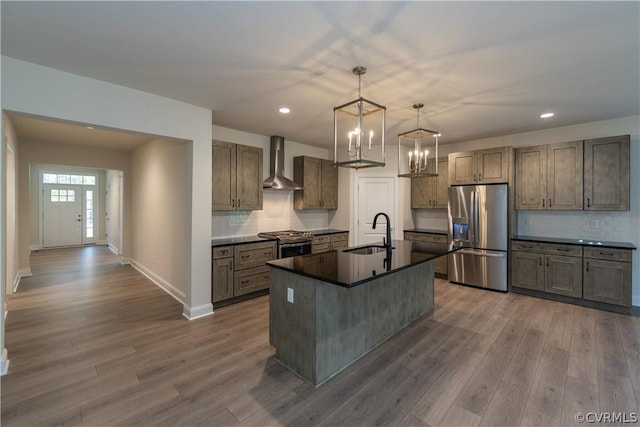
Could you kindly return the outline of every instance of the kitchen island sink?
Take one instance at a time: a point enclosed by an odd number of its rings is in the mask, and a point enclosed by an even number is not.
[[[434,279],[433,260],[456,249],[438,250],[431,245],[420,242],[394,241],[389,251],[384,245],[372,245],[341,251],[333,251],[276,260],[266,263],[270,266],[269,331],[270,342],[276,349],[276,360],[312,384],[318,386],[417,319],[432,312],[434,305]]]

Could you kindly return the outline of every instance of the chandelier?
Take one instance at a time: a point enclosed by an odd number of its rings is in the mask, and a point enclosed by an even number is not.
[[[417,112],[417,128],[413,130],[399,134],[398,137],[398,177],[406,177],[410,178],[419,177],[438,176],[438,140],[440,132],[424,129],[420,127],[420,109],[425,105],[421,103],[417,103],[412,106]]]
[[[334,166],[347,167],[356,169],[381,166],[385,166],[385,133],[386,107],[366,99],[361,96],[361,79],[368,69],[363,66],[353,68],[353,74],[358,75],[358,99],[352,101],[334,108]]]

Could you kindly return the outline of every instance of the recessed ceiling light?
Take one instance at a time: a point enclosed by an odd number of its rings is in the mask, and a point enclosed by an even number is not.
[[[544,113],[540,115],[540,118],[549,118],[554,116],[554,113],[548,112],[549,113]]]
[[[440,137],[443,135],[440,133],[436,133],[438,134],[434,134],[433,137]]]
[[[279,112],[283,114],[287,114],[290,113],[290,109],[287,107],[280,107],[278,110]]]
[[[90,126],[85,127],[90,130],[93,130],[94,128]]]

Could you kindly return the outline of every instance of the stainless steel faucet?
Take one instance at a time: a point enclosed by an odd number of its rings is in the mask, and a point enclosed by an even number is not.
[[[385,213],[381,212],[375,215],[373,222],[372,229],[376,229],[377,220],[380,215],[384,216],[386,220],[386,242],[383,237],[383,244],[387,249],[391,248],[391,228],[389,216]]]

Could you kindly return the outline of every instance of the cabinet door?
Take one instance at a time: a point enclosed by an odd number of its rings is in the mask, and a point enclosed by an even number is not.
[[[321,164],[321,207],[325,209],[338,209],[338,168],[334,166],[332,161],[322,159]]]
[[[411,178],[411,208],[429,208],[432,198],[431,196],[432,192],[431,190],[432,186],[431,178],[427,177],[421,177],[419,178]]]
[[[270,274],[269,267],[265,266],[243,270],[235,273],[234,282],[234,296],[238,296],[269,288],[269,282]]]
[[[582,210],[583,206],[583,145],[582,141],[571,142],[549,145],[547,149],[547,209],[558,210]]]
[[[629,163],[630,140],[629,135],[589,140],[584,142],[584,210],[592,210],[628,211],[630,191]]]
[[[212,150],[212,210],[236,210],[235,202],[236,196],[236,145],[230,143],[218,141],[213,141]]]
[[[547,145],[527,147],[516,149],[516,209],[543,209],[547,207],[546,194],[547,172]]]
[[[540,291],[544,291],[544,255],[542,254],[527,252],[511,251],[512,267],[512,286]]]
[[[233,258],[224,258],[213,260],[212,267],[212,302],[218,302],[233,297],[233,286],[234,282],[233,277]]]
[[[507,147],[502,147],[496,148],[475,151],[476,163],[477,182],[484,183],[509,183],[509,173],[508,169],[509,163],[509,158],[510,149]]]
[[[475,161],[474,152],[460,152],[449,154],[449,185],[472,184],[476,183],[477,175],[474,163]]]
[[[250,147],[242,145],[237,145],[237,155],[236,153],[237,165],[236,169],[237,175],[237,185],[236,204],[237,210],[261,210],[263,207],[263,191],[262,187],[263,177],[263,167],[262,148]]]
[[[589,300],[629,307],[631,303],[631,263],[585,258],[583,275],[584,279],[583,286],[583,298]]]
[[[578,298],[582,298],[582,258],[562,256],[545,255],[545,290],[546,292]]]
[[[320,186],[322,177],[322,170],[321,159],[303,156],[294,158],[294,181],[303,186],[304,190],[294,190],[294,209],[298,210],[311,209],[319,209],[322,195]]]
[[[447,209],[448,205],[449,172],[449,164],[448,157],[442,157],[438,159],[438,176],[434,178],[433,189],[433,207],[443,209]],[[446,260],[446,257],[442,257]]]

